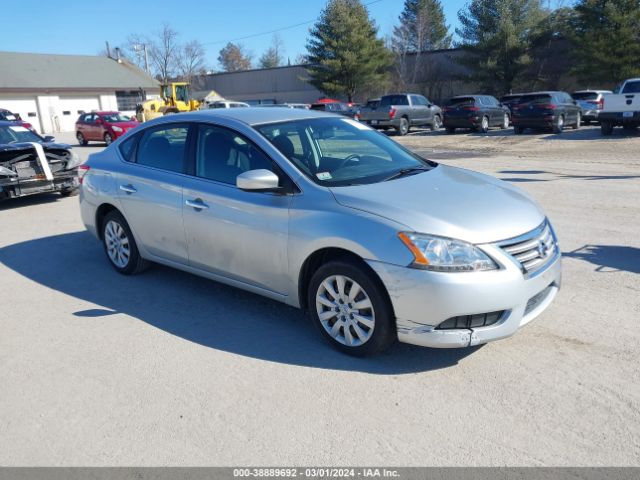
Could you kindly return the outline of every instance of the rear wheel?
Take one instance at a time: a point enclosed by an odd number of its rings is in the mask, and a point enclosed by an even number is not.
[[[559,115],[555,122],[553,126],[553,133],[558,134],[562,133],[564,129],[564,117],[563,115]]]
[[[503,130],[508,128],[510,124],[510,120],[509,115],[505,113],[503,119],[503,121],[500,127]]]
[[[520,135],[524,133],[524,128],[521,126],[514,126],[514,134],[516,135]]]
[[[107,133],[104,134],[104,140],[106,145],[108,146],[113,142],[113,138],[111,134],[107,132]]]
[[[402,136],[406,135],[409,131],[410,129],[410,125],[408,120],[405,116],[400,119],[400,123],[396,130],[399,135]]]
[[[442,120],[440,116],[441,115],[435,115],[434,118],[433,122],[430,127],[431,131],[435,131],[440,129],[442,126]]]
[[[484,116],[481,121],[481,123],[477,130],[478,132],[483,133],[487,133],[489,129],[489,121],[488,117]]]
[[[76,137],[79,144],[79,145],[84,146],[86,146],[88,143],[84,136],[81,132],[77,132]]]
[[[576,130],[580,128],[582,120],[581,121],[582,116],[580,112],[578,112],[577,115],[577,119],[575,124],[573,127],[574,130]]]
[[[604,136],[608,136],[612,135],[614,126],[612,122],[608,121],[601,121],[601,135]]]
[[[102,236],[105,252],[112,266],[120,273],[127,275],[131,275],[136,274],[142,271],[148,266],[148,262],[141,257],[131,231],[124,217],[118,211],[111,211],[106,215],[102,224]]]
[[[393,312],[387,294],[379,280],[356,263],[344,260],[330,262],[320,267],[314,274],[310,281],[308,293],[308,303],[313,322],[333,347],[351,355],[362,356],[384,351],[397,339]]]

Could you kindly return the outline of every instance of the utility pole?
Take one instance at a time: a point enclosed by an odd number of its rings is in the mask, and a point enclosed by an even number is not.
[[[145,71],[147,72],[147,74],[151,75],[151,73],[149,69],[148,57],[147,46],[146,44],[137,44],[133,46],[133,48],[138,54],[138,59],[139,57],[139,53],[141,49],[143,50]]]

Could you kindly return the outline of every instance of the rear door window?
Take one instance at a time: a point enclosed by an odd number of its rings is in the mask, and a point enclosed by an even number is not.
[[[475,98],[473,97],[461,97],[457,98],[454,98],[449,101],[448,106],[458,107],[461,106],[473,106],[475,103]]]
[[[631,81],[626,83],[621,93],[625,94],[628,93],[640,93],[640,81]]]
[[[168,171],[176,172],[180,173],[184,171],[184,163],[188,131],[188,126],[185,124],[170,124],[151,129],[145,131],[139,143],[137,151],[136,160],[138,164],[152,167]]]

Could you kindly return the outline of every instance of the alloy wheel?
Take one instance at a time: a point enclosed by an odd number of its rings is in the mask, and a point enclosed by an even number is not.
[[[334,340],[348,347],[357,347],[367,342],[372,336],[375,326],[375,314],[372,301],[366,291],[355,281],[345,275],[333,275],[325,279],[319,286],[315,297],[318,317],[323,328]]]
[[[123,227],[118,223],[112,220],[110,220],[105,227],[104,236],[107,249],[107,253],[111,261],[119,268],[124,268],[128,265],[131,255],[131,251],[129,239]]]

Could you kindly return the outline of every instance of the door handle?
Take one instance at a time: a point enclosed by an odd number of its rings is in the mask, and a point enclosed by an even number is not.
[[[210,207],[206,204],[199,198],[198,199],[192,200],[186,200],[185,203],[186,205],[195,209],[198,210],[208,209]]]
[[[126,185],[120,185],[120,190],[125,192],[128,194],[136,193],[137,191],[137,189],[130,184]]]

